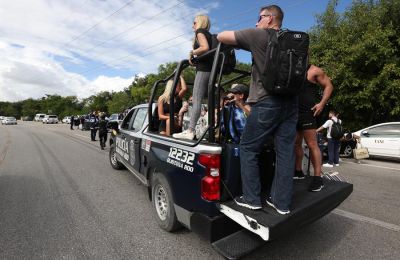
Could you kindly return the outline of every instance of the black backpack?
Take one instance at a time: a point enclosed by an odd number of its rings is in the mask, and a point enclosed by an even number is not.
[[[283,30],[278,31],[271,29],[267,29],[266,31],[269,35],[269,39],[266,56],[266,62],[262,71],[261,76],[264,87],[270,95],[297,95],[301,90],[305,81],[307,73],[308,59],[309,37],[308,33],[295,31]]]
[[[223,66],[222,74],[226,75],[231,73],[233,72],[236,65],[236,58],[234,48],[231,46],[223,44],[221,44],[221,52],[224,54],[225,58]],[[211,49],[216,49],[219,43],[217,39],[217,34],[212,34],[212,44]]]
[[[337,140],[341,139],[344,135],[344,132],[341,123],[338,118],[338,120],[335,122],[336,121],[332,120],[333,123],[331,128],[331,132],[330,134],[332,138]]]

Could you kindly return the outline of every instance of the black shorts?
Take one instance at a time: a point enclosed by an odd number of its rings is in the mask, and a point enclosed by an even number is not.
[[[304,130],[313,129],[317,129],[317,121],[312,112],[310,113],[299,113],[298,118],[298,120],[296,128],[298,130]]]

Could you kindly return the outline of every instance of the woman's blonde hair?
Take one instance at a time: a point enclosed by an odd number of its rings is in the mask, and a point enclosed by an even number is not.
[[[208,32],[210,29],[211,25],[209,17],[206,15],[197,15],[194,20],[196,24],[195,26],[196,30],[199,29],[206,29]]]
[[[173,86],[173,80],[168,80],[166,84],[164,92],[160,97],[164,104],[165,103],[169,103],[170,101],[170,97]]]

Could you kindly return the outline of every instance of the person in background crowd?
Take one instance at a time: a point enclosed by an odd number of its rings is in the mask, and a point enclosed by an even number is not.
[[[70,129],[73,130],[75,129],[73,127],[74,123],[75,117],[72,115],[70,119]]]
[[[201,103],[206,94],[210,74],[213,60],[213,55],[209,55],[211,56],[201,59],[196,62],[196,74],[193,89],[193,106],[189,125],[189,129],[177,134],[173,134],[173,138],[177,138],[193,140],[195,136],[195,130],[197,122],[200,117],[201,109]],[[193,48],[189,55],[189,61],[191,64],[193,57],[199,56],[205,53],[211,49],[212,45],[212,37],[209,31],[211,26],[210,21],[208,16],[204,15],[197,15],[195,19],[192,27],[195,33]]]
[[[331,134],[332,126],[334,122],[339,122],[341,125],[341,120],[337,118],[338,114],[335,110],[330,110],[329,115],[329,120],[328,120],[319,128],[315,131],[319,132],[325,129],[327,129],[328,146],[328,162],[322,165],[324,167],[328,167],[339,166],[339,158],[340,142],[341,141],[334,138],[332,138]]]
[[[83,132],[84,128],[84,124],[85,120],[84,116],[80,116],[79,121],[80,119],[80,126],[79,124],[78,129],[81,129]]]
[[[189,102],[187,101],[183,101],[182,106],[183,107],[179,110],[178,117],[178,125],[181,127],[183,127],[183,121],[185,113],[188,112],[189,108]]]
[[[310,151],[310,157],[314,170],[314,176],[308,191],[318,192],[324,187],[321,175],[322,156],[321,151],[318,145],[316,128],[317,130],[317,122],[316,118],[322,111],[329,99],[333,91],[333,86],[330,79],[321,68],[313,65],[309,65],[307,73],[307,79],[304,85],[303,91],[299,95],[299,109],[296,140],[295,146],[296,152],[296,159],[294,179],[304,179],[305,176],[302,170],[302,162],[304,154],[302,144],[304,139]],[[324,89],[322,99],[320,101],[318,97],[318,94],[320,88]]]
[[[173,80],[169,80],[166,85],[164,92],[158,99],[158,114],[160,122],[159,129],[160,134],[170,136],[170,97],[173,86]],[[182,107],[182,99],[187,91],[187,86],[185,81],[181,75],[180,81],[177,85],[174,97],[174,121],[175,119],[174,125],[176,129],[180,129],[181,125],[179,123],[178,113]]]
[[[282,96],[270,95],[264,88],[262,79],[261,68],[267,67],[266,60],[267,43],[269,42],[269,35],[265,29],[280,30],[284,16],[280,7],[276,5],[270,5],[261,8],[258,21],[255,28],[236,31],[227,31],[219,33],[217,37],[219,41],[225,44],[232,45],[251,52],[253,59],[250,90],[247,102],[252,107],[246,123],[240,144],[240,158],[243,195],[234,199],[239,206],[256,210],[262,208],[261,198],[260,165],[259,158],[265,143],[273,136],[276,150],[276,166],[270,195],[265,202],[280,214],[289,214],[292,198],[295,154],[294,149],[298,111],[298,96]]]
[[[106,115],[105,113],[101,113],[98,125],[99,129],[99,136],[100,146],[103,151],[105,146],[106,146],[107,136],[107,126]]]
[[[245,103],[245,100],[248,98],[249,90],[248,86],[241,84],[233,84],[231,88],[228,91],[229,94],[224,98],[224,106],[222,107],[221,118],[221,133],[227,140],[238,144],[239,142],[245,126],[247,116],[250,114],[250,106]]]
[[[95,111],[94,111],[90,114],[89,119],[90,125],[91,137],[91,141],[96,141],[95,137],[96,137],[98,125],[98,118]]]

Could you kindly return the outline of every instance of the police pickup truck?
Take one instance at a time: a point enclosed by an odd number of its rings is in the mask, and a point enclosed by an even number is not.
[[[113,135],[109,156],[111,165],[115,170],[126,168],[148,187],[148,192],[158,224],[164,230],[173,231],[183,226],[197,233],[210,241],[214,249],[228,259],[237,259],[269,241],[293,231],[326,215],[346,199],[353,190],[352,184],[340,181],[325,180],[325,188],[315,194],[306,190],[312,178],[294,181],[294,190],[291,213],[287,215],[281,215],[266,205],[261,210],[253,211],[236,205],[233,198],[241,193],[239,146],[225,141],[221,136],[219,121],[219,89],[238,80],[250,76],[248,72],[235,70],[234,78],[222,82],[223,77],[224,55],[219,44],[212,52],[214,60],[208,87],[208,127],[206,132],[193,141],[182,140],[158,134],[159,123],[155,101],[157,90],[170,79],[174,80],[174,87],[171,93],[174,93],[181,73],[189,65],[187,60],[181,61],[174,73],[165,79],[157,81],[154,85],[149,103],[132,108]],[[263,183],[265,199],[273,178],[275,157],[273,144],[266,144],[261,163],[261,178]],[[173,111],[174,103],[172,99],[169,111]],[[172,134],[174,127],[172,122],[170,129]],[[170,117],[174,116],[171,112]]]

